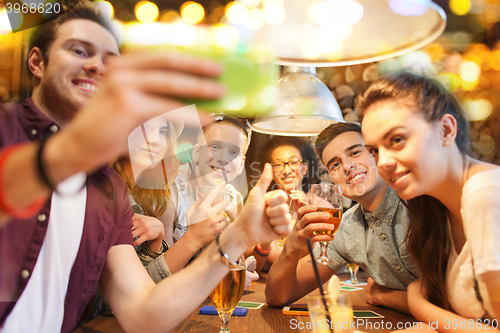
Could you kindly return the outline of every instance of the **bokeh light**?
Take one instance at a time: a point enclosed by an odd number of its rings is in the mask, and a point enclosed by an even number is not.
[[[467,118],[471,121],[478,121],[487,119],[491,115],[493,108],[491,102],[485,99],[478,99],[480,100],[467,101],[463,104],[467,115]]]
[[[0,9],[0,35],[5,34],[11,33],[12,32],[9,20],[7,13],[5,9]]]
[[[281,5],[279,6],[283,5],[284,1],[285,0],[262,0],[262,4],[265,6],[274,5]]]
[[[444,56],[445,52],[443,47],[438,43],[435,42],[428,45],[424,48],[424,52],[426,52],[429,56],[432,62],[436,62],[441,60]]]
[[[471,1],[469,0],[450,0],[449,5],[451,11],[456,15],[460,16],[464,15],[468,13],[471,7]]]
[[[459,71],[461,82],[461,86],[463,90],[469,91],[474,89],[477,85],[479,81],[479,77],[481,73],[481,69],[477,63],[470,61],[464,61],[460,64]]]
[[[331,0],[318,3],[310,7],[309,12],[309,17],[323,28],[332,29],[340,29],[352,26],[359,22],[363,15],[363,6],[357,3],[349,0]]]
[[[492,51],[489,58],[489,64],[490,68],[496,71],[500,71],[500,50],[496,49]]]
[[[234,24],[246,24],[248,19],[249,13],[249,8],[244,5],[238,2],[233,1],[226,6],[226,16],[229,21],[230,22]]]
[[[496,146],[495,141],[492,136],[486,134],[481,136],[476,146],[481,154],[486,155],[490,154],[494,152]]]
[[[270,24],[277,25],[282,23],[285,19],[286,13],[284,8],[282,5],[275,3],[271,3],[269,4],[264,6],[263,15],[266,22]]]
[[[136,4],[135,9],[135,14],[138,21],[142,23],[150,23],[156,21],[159,15],[159,10],[157,5],[151,2],[147,1],[141,1]]]
[[[94,3],[109,19],[113,19],[114,15],[114,10],[113,6],[110,2],[106,1],[100,1],[101,0],[94,2]]]
[[[422,15],[427,11],[431,1],[429,0],[389,0],[389,6],[391,10],[397,14],[408,16],[418,16]]]
[[[435,79],[443,85],[448,91],[453,92],[460,88],[460,79],[459,75],[452,73],[441,73],[436,76]]]
[[[198,3],[192,1],[188,1],[184,3],[183,3],[181,7],[181,15],[184,21],[189,24],[196,24],[200,22],[204,19],[205,13],[205,11],[202,5]]]
[[[234,48],[238,43],[240,39],[239,33],[234,27],[226,25],[219,25],[212,28],[210,32],[210,36],[212,44],[218,47],[223,48]]]
[[[257,8],[254,8],[249,11],[248,15],[248,19],[246,23],[247,26],[252,29],[258,29],[262,27],[265,22],[263,14],[261,10]]]
[[[161,15],[161,21],[167,23],[171,23],[176,21],[181,18],[180,14],[175,10],[167,10],[166,12]]]
[[[240,2],[246,6],[252,8],[250,7],[254,7],[260,4],[260,0],[239,0],[239,2]]]

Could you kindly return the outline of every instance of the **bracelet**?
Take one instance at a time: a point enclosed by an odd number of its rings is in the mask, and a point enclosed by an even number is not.
[[[0,154],[0,208],[6,213],[14,218],[23,219],[29,218],[39,212],[46,202],[46,198],[43,197],[37,200],[29,206],[21,209],[13,207],[8,204],[3,189],[3,169],[6,161],[11,154],[15,151],[29,144],[30,143],[22,143],[20,144],[16,144],[4,149]]]
[[[270,248],[267,250],[261,249],[263,248],[259,245],[261,244],[257,244],[255,247],[255,251],[261,256],[266,257],[270,254],[271,250]]]
[[[159,253],[151,249],[147,241],[144,242],[142,248],[142,253],[152,258],[153,259],[155,259],[166,252],[169,248],[169,247],[165,240],[162,240],[162,248]]]
[[[41,139],[37,155],[37,167],[38,173],[40,178],[43,182],[50,190],[52,192],[56,191],[55,186],[52,185],[48,178],[44,164],[42,160],[43,149],[44,149],[46,143],[49,136],[47,135],[46,135]]]
[[[215,240],[217,248],[221,256],[221,259],[223,263],[227,266],[232,269],[242,267],[235,263],[235,262],[230,260],[228,255],[227,254],[223,252],[222,248],[221,248],[219,240],[220,234],[216,237],[216,240]]]

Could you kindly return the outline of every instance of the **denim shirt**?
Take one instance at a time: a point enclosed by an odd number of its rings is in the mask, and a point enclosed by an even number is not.
[[[382,201],[373,213],[367,211],[357,204],[343,214],[342,221],[333,241],[329,242],[328,255],[333,263],[328,266],[336,272],[340,270],[348,263],[357,263],[377,284],[393,289],[406,290],[406,286],[418,278],[418,268],[411,258],[405,240],[406,234],[409,224],[409,213],[392,187],[388,187]]]

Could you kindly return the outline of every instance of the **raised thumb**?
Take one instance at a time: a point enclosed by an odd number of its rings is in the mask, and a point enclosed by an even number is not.
[[[261,195],[263,196],[267,191],[267,190],[271,183],[273,178],[272,169],[271,165],[267,162],[264,167],[263,171],[258,181],[252,190],[252,194],[257,195]]]

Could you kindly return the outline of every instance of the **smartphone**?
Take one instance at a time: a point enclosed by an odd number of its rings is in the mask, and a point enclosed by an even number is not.
[[[246,117],[254,117],[266,114],[275,106],[279,96],[277,85],[280,75],[280,67],[273,62],[274,58],[270,50],[263,47],[254,47],[249,50],[242,51],[235,49],[224,49],[211,46],[201,46],[197,45],[184,50],[178,50],[188,54],[198,56],[219,62],[224,68],[222,74],[215,79],[226,87],[226,94],[219,100],[197,100],[187,99],[183,101],[189,104],[193,104],[201,110],[212,112],[231,112]]]
[[[375,312],[371,310],[360,310],[356,311],[353,311],[353,317],[356,319],[371,319],[384,318],[386,317],[382,315]]]
[[[226,87],[226,93],[221,99],[213,100],[181,99],[189,105],[194,104],[197,109],[213,113],[224,112],[231,112],[249,118],[264,115],[271,111],[279,98],[278,81],[280,77],[280,66],[275,63],[276,58],[272,50],[265,46],[238,46],[223,48],[211,45],[195,44],[187,46],[163,44],[153,45],[142,45],[129,42],[122,46],[124,50],[145,49],[152,51],[168,50],[194,56],[205,58],[220,63],[224,69],[222,74],[215,79]]]
[[[199,313],[201,314],[210,315],[218,315],[218,313],[215,307],[213,306],[204,306],[200,309]],[[248,312],[248,308],[236,307],[233,311],[232,315],[235,316],[245,316]]]
[[[298,315],[309,316],[309,313],[307,307],[296,307],[286,306],[282,308],[282,313],[288,315]]]

